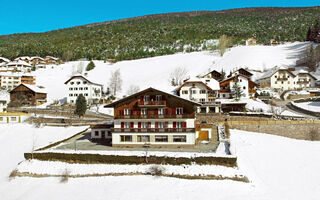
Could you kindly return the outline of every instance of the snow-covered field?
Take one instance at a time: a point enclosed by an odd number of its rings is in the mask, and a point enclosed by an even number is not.
[[[320,102],[308,102],[296,103],[292,102],[294,105],[302,109],[313,112],[320,112]]]
[[[47,199],[151,199],[193,199],[197,198],[206,199],[249,199],[292,200],[299,199],[317,200],[320,194],[320,175],[318,171],[320,167],[320,142],[315,142],[291,139],[272,135],[234,130],[231,130],[231,141],[238,156],[239,169],[253,182],[246,183],[228,180],[189,180],[172,178],[145,176],[117,176],[78,178],[70,178],[67,183],[60,183],[60,178],[15,178],[9,182],[8,176],[11,171],[17,167],[17,163],[23,160],[23,152],[32,150],[33,135],[37,136],[36,147],[43,146],[58,139],[63,135],[70,132],[75,133],[81,131],[81,127],[71,128],[46,128],[36,129],[28,125],[21,124],[13,126],[7,125],[1,125],[0,142],[1,175],[0,180],[0,199],[22,199],[26,200]]]
[[[180,67],[184,68],[188,71],[187,76],[192,77],[198,75],[202,75],[214,69],[218,71],[224,70],[228,74],[230,70],[235,68],[246,67],[253,70],[259,70],[268,69],[277,66],[289,66],[294,64],[299,57],[299,54],[308,43],[299,42],[273,46],[240,46],[229,49],[222,58],[218,52],[208,52],[208,51],[188,53],[180,53],[172,55],[163,56],[127,61],[123,61],[112,64],[101,61],[94,61],[96,67],[92,70],[88,72],[88,76],[89,80],[102,84],[107,89],[111,73],[120,68],[121,77],[123,81],[123,85],[122,90],[118,97],[129,94],[127,93],[131,85],[138,86],[141,90],[150,87],[152,87],[169,92],[174,89],[170,84],[170,74],[176,68]],[[84,68],[83,73],[89,61],[77,61],[66,63],[62,65],[46,68],[48,69],[39,69],[33,73],[36,77],[37,85],[41,85],[47,88],[49,101],[66,98],[67,90],[63,83],[68,80],[77,68]]]

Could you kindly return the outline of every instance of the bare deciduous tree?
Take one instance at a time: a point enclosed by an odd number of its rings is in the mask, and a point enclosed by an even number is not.
[[[120,92],[122,88],[122,81],[120,71],[120,69],[117,70],[111,73],[111,76],[109,81],[110,89],[114,96],[116,96],[116,94],[119,90]]]
[[[136,85],[130,85],[130,86],[127,91],[127,95],[131,95],[140,91],[140,87]]]
[[[174,86],[181,85],[183,82],[187,77],[187,73],[188,73],[187,69],[183,67],[178,67],[176,68],[171,72],[169,82],[170,80],[171,85]]]
[[[229,36],[223,35],[219,38],[219,46],[218,46],[220,51],[220,55],[223,56],[226,50],[229,46],[230,45],[232,44],[231,38],[227,37]]]

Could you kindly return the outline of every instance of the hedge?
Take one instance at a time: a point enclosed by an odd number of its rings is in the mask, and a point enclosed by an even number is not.
[[[194,163],[196,164],[217,165],[221,165],[231,167],[237,166],[237,158],[233,157],[232,158],[228,157],[201,157],[189,158],[177,157],[179,158],[171,157],[165,157],[151,156],[147,157],[147,163],[146,161],[146,157],[136,156],[127,156],[111,155],[89,154],[81,154],[61,153],[48,152],[44,153],[25,153],[24,156],[27,159],[35,159],[45,161],[59,161],[71,163],[97,164],[162,164],[179,165],[184,164],[189,165]]]

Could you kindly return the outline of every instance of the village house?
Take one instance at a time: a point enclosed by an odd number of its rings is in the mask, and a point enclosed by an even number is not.
[[[30,105],[34,106],[36,105],[40,105],[46,102],[47,94],[45,89],[38,86],[27,84],[21,84],[18,86],[10,91],[10,102],[12,103],[16,103],[20,105]]]
[[[105,124],[100,124],[92,125],[90,126],[91,130],[91,139],[94,140],[103,140],[107,143],[111,144],[112,140],[112,133],[111,131],[113,127],[113,123],[107,123]]]
[[[30,60],[30,64],[34,66],[35,66],[39,64],[44,64],[45,62],[45,60],[43,58],[39,57],[31,57]]]
[[[88,80],[85,76],[80,75],[76,75],[74,76],[73,76],[65,82],[65,84],[68,88],[67,102],[71,104],[75,104],[77,98],[81,93],[86,99],[88,104],[95,104],[99,103],[102,97],[103,86],[100,84],[94,83]]]
[[[218,81],[221,81],[223,78],[221,73],[215,70],[212,70],[212,71],[204,75],[203,78],[210,78],[214,79]]]
[[[14,62],[10,62],[6,64],[7,70],[10,71],[26,72],[30,72],[32,68],[32,66],[28,63],[24,61],[12,61]]]
[[[22,62],[30,63],[31,59],[29,56],[21,56],[23,57],[18,57],[14,59],[15,62],[24,61]]]
[[[194,78],[186,81],[179,87],[176,90],[177,94],[182,98],[200,103],[201,105],[197,110],[198,113],[219,113],[220,111],[220,105],[219,103],[215,101],[218,96],[218,92],[220,88],[219,83],[219,82],[212,78]]]
[[[252,37],[250,38],[245,41],[246,45],[246,46],[250,46],[257,45],[257,40],[254,38]]]
[[[0,124],[9,123],[21,123],[23,122],[30,117],[28,114],[24,113],[0,113]]]
[[[19,73],[4,72],[0,73],[0,88],[7,90],[10,90],[16,87],[22,83],[25,84],[29,84],[34,85],[35,83],[35,77],[30,74],[24,73],[26,74]]]
[[[46,56],[44,59],[45,64],[49,65],[50,64],[55,64],[55,65],[59,64],[59,58],[51,57],[53,56]]]
[[[232,92],[235,84],[236,82],[241,89],[242,93],[242,97],[247,98],[253,97],[256,91],[255,92],[255,87],[258,85],[250,79],[253,74],[246,70],[242,68],[240,68],[232,73],[231,76],[226,79],[221,81],[220,83],[219,98],[225,99],[229,99],[232,98]]]
[[[177,96],[157,90],[153,88],[149,88],[105,106],[107,108],[114,108],[114,127],[112,130],[112,146],[119,147],[141,146],[162,147],[186,147],[195,145],[195,142],[198,137],[195,130],[196,126],[195,113],[196,115],[196,107],[201,105],[201,104],[181,98]]]
[[[6,58],[2,57],[0,57],[0,66],[1,64],[5,64],[9,62],[10,62],[10,60]]]
[[[303,70],[297,71],[293,71],[293,69],[281,68],[275,68],[271,70],[270,70],[261,76],[259,80],[258,79],[261,88],[269,88],[287,90],[291,90],[316,87],[315,86],[317,79],[308,72]]]

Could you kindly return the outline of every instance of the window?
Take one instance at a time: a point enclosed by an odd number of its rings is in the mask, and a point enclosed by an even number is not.
[[[78,81],[77,84],[78,86],[80,83],[80,81]]]
[[[11,121],[17,121],[17,117],[11,117]]]
[[[75,84],[73,83],[75,82],[70,82],[71,85]]]
[[[188,94],[188,90],[182,90],[182,94]]]
[[[176,128],[183,128],[183,122],[176,122]]]
[[[88,96],[88,93],[85,93],[84,96]]]
[[[200,94],[206,94],[206,90],[200,90]]]
[[[282,84],[285,82],[281,81],[281,85]]]
[[[173,142],[186,142],[186,136],[184,135],[174,135],[173,138]]]
[[[157,102],[162,101],[162,95],[156,95],[156,101],[159,101]]]
[[[196,90],[192,90],[192,94],[197,94],[197,91]]]
[[[94,132],[95,136],[99,136],[99,131],[96,131]]]
[[[81,88],[80,86],[79,90],[83,90],[82,86]]]
[[[176,109],[176,114],[178,115],[182,115],[183,113],[183,109],[184,108],[180,107]]]
[[[110,130],[109,132],[108,130],[108,136],[111,136],[112,135]]]
[[[3,117],[0,117],[0,121],[3,121]]]
[[[200,100],[201,103],[204,103],[205,101],[204,97],[203,99],[202,97]]]
[[[84,90],[88,90],[88,87],[85,87]]]
[[[87,84],[87,81],[83,81],[83,84]]]
[[[73,94],[69,94],[69,96],[73,96]]]
[[[145,129],[148,128],[148,122],[141,122],[141,128]]]
[[[137,137],[137,141],[140,142],[150,142],[150,136],[148,135],[138,135]]]
[[[158,111],[158,115],[164,115],[165,113],[165,109],[163,108],[159,108]]]
[[[120,135],[120,141],[123,142],[132,142],[132,136],[130,135]]]
[[[168,136],[160,135],[156,135],[155,138],[155,142],[168,142]]]
[[[130,122],[124,122],[124,128],[128,129],[129,127],[130,129]]]
[[[274,77],[277,78],[277,76]]]
[[[244,87],[243,85],[243,89],[246,89],[245,85]]]
[[[225,94],[222,94],[223,97],[225,97]]]
[[[277,81],[275,81],[275,84],[277,84]]]
[[[147,108],[141,108],[141,115],[147,115]]]
[[[128,116],[129,114],[130,116],[130,110],[128,109],[124,109],[124,115]]]
[[[150,96],[149,95],[145,95],[144,97],[144,101],[150,101]]]
[[[242,82],[242,79],[240,79],[240,82]]]
[[[74,100],[71,100],[71,103],[74,103]]]
[[[69,90],[73,90],[73,88],[69,88]]]
[[[101,131],[101,137],[105,137],[105,131]]]
[[[74,96],[78,96],[78,94],[74,94]]]
[[[78,90],[78,88],[74,88],[74,90]]]

